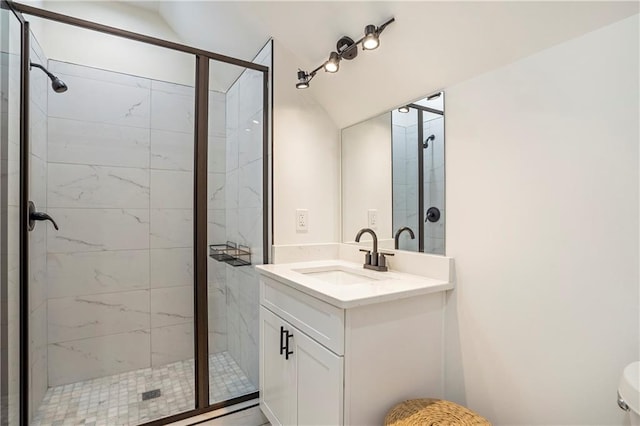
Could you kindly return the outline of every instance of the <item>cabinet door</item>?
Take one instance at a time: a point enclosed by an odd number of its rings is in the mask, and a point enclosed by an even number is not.
[[[297,425],[343,425],[343,357],[337,355],[296,329],[293,329],[293,353],[288,360],[295,360],[297,388]]]
[[[296,424],[295,415],[295,400],[296,396],[295,387],[295,369],[291,357],[287,361],[284,355],[280,355],[280,341],[281,329],[286,323],[270,311],[261,306],[260,311],[260,407],[273,425],[292,425]]]

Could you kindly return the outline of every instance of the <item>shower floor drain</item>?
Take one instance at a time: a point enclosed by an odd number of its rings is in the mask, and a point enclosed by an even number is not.
[[[142,393],[142,401],[145,401],[151,399],[157,398],[161,396],[161,389],[157,389],[148,391]]]

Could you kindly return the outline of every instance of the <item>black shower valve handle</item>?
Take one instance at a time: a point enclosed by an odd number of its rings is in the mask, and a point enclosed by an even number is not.
[[[31,231],[35,228],[35,221],[50,221],[53,225],[56,230],[60,230],[58,226],[54,219],[47,213],[41,212],[36,211],[35,204],[31,201],[29,201],[28,208],[28,217],[29,221],[28,226],[28,230]]]
[[[437,207],[430,207],[427,211],[426,213],[425,222],[438,222],[441,216],[440,211]]]

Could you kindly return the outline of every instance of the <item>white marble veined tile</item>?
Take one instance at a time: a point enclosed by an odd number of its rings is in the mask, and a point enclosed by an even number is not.
[[[227,338],[226,327],[222,332],[214,331],[209,331],[209,354],[213,354],[224,351],[228,351]],[[210,325],[210,330],[212,330],[211,327]]]
[[[227,137],[230,132],[237,132],[239,125],[239,86],[237,82],[227,91],[226,96],[226,130]]]
[[[237,169],[239,165],[239,142],[240,138],[238,130],[231,130],[227,132],[226,141],[226,146],[225,150],[226,162],[226,168],[227,172],[232,171]]]
[[[152,366],[158,366],[194,357],[193,340],[193,333],[194,323],[184,323],[165,327],[155,328],[151,330],[151,343],[152,341],[151,354]]]
[[[47,308],[46,304],[41,304],[38,308],[29,315],[29,340],[30,344],[29,353],[29,365],[33,365],[37,363],[42,363],[46,362],[47,342]]]
[[[150,133],[151,137],[151,169],[176,170],[188,171],[193,170],[194,158],[193,154],[194,148],[194,137],[193,132],[179,132],[163,130],[151,129]]]
[[[170,248],[183,247],[185,248],[193,246],[193,213],[192,209],[151,209],[151,223],[150,240],[151,248]]]
[[[151,209],[188,209],[193,207],[193,183],[194,179],[193,172],[187,171],[159,170],[150,170],[151,180]]]
[[[238,226],[239,226],[238,209],[236,208],[231,209],[227,208],[225,211],[225,227],[226,239],[232,241],[237,242],[239,241]]]
[[[208,196],[208,209],[224,209],[226,201],[225,198],[225,184],[226,178],[225,173],[208,173],[208,184],[207,188]]]
[[[83,209],[49,208],[48,212],[57,222],[60,229],[48,232],[48,253],[61,253],[114,250],[149,249],[149,209]]]
[[[262,195],[263,187],[263,163],[261,159],[259,159],[248,164],[241,166],[238,173],[238,208],[255,208],[262,207],[263,200]]]
[[[227,350],[227,315],[226,296],[223,289],[218,288],[215,286],[209,286],[208,301],[208,324],[210,341],[209,342],[209,352],[212,353]]]
[[[145,289],[149,288],[149,250],[100,251],[68,253],[48,253],[47,261],[48,298],[56,298],[105,293],[111,293]]]
[[[29,376],[30,380],[29,392],[30,404],[29,404],[31,415],[32,415],[40,405],[48,388],[47,379],[47,359],[43,361],[38,361],[30,367],[30,372]]]
[[[209,104],[208,127],[208,134],[211,136],[220,136],[224,137],[226,133],[226,95],[223,93],[215,91],[209,91]]]
[[[44,223],[39,223],[34,230],[28,233],[29,243],[29,311],[32,312],[45,302],[47,298],[48,277],[47,276],[47,252],[46,241],[47,227],[50,224]]]
[[[150,359],[151,337],[149,329],[66,342],[49,344],[48,349],[49,363],[48,367],[49,379],[49,386],[56,386],[120,373],[138,369],[150,367]]]
[[[48,122],[48,161],[51,162],[145,168],[149,167],[149,129],[90,122],[49,117]]]
[[[31,103],[29,121],[30,140],[31,144],[30,143],[31,154],[46,162],[47,159],[47,124],[48,120],[46,114],[32,102]]]
[[[30,113],[32,114],[37,111],[46,115],[47,109],[47,92],[50,82],[46,74],[39,71],[35,72],[30,72],[29,77],[30,85],[29,96],[31,103]],[[36,58],[31,60],[36,63],[43,63],[38,59]]]
[[[210,172],[225,173],[227,167],[226,164],[226,137],[214,136],[209,136],[208,141],[208,171]]]
[[[225,263],[221,262],[209,257],[208,260],[208,284],[209,288],[215,288],[220,289],[224,293],[226,290],[226,270]]]
[[[225,189],[225,208],[237,208],[239,204],[239,180],[240,170],[236,168],[236,169],[226,172]]]
[[[193,323],[193,309],[194,303],[193,288],[193,284],[185,286],[161,288],[155,288],[151,290],[151,324],[152,328],[162,327],[172,325],[187,323]]]
[[[238,241],[241,243],[250,247],[254,250],[262,246],[263,232],[262,233],[263,225],[262,221],[263,217],[261,208],[243,208],[238,210]]]
[[[48,343],[56,343],[121,333],[137,330],[144,330],[149,328],[149,290],[141,290],[139,291],[123,292],[50,299],[48,303]]]
[[[150,287],[155,288],[181,286],[193,286],[193,250],[190,248],[176,248],[150,249],[151,268],[150,266]]]
[[[49,70],[55,74],[62,74],[86,78],[89,79],[119,84],[129,86],[149,89],[151,86],[151,81],[146,78],[131,75],[92,67],[54,60],[49,60]]]
[[[70,164],[50,163],[48,169],[48,207],[81,208],[149,208],[149,173],[147,169],[101,166]]]
[[[207,219],[208,227],[207,232],[208,244],[219,244],[224,243],[230,239],[227,234],[226,223],[226,211],[222,209],[218,209],[214,210],[208,210],[208,215]]]
[[[240,167],[263,157],[263,139],[264,137],[262,121],[263,121],[262,110],[252,116],[249,120],[242,122],[239,134],[238,159]]]
[[[151,98],[151,129],[168,130],[189,133],[194,131],[194,95],[186,95],[153,90]]]
[[[47,189],[48,185],[47,174],[47,163],[38,157],[31,155],[30,158],[30,167],[31,165],[29,186],[30,194],[30,198],[40,210],[45,209],[47,205]]]
[[[102,123],[148,128],[150,113],[150,90],[146,88],[133,87],[115,83],[61,74],[59,75],[72,90],[67,91],[63,96],[48,96],[48,109],[49,117],[63,118]]]

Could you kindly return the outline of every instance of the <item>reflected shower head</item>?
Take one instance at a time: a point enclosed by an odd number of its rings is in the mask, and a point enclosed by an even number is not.
[[[423,143],[423,147],[424,149],[428,148],[429,144],[429,141],[434,141],[435,139],[435,134],[434,136],[433,134],[426,138],[426,139]]]
[[[51,79],[52,83],[52,89],[57,93],[61,93],[66,92],[68,88],[66,84],[56,76],[50,72],[42,65],[36,63],[30,62],[30,68],[35,67],[40,69],[47,74],[47,76]]]

